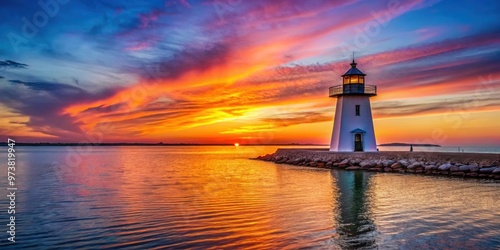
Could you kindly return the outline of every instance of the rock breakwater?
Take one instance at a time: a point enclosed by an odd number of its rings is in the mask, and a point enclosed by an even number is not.
[[[388,172],[433,175],[441,175],[459,177],[469,177],[476,178],[500,180],[500,154],[472,153],[425,152],[330,152],[326,150],[310,149],[278,149],[275,153],[257,157],[256,159],[266,161],[270,161],[280,164],[284,164],[322,168],[336,168],[348,170],[360,170],[382,172]]]

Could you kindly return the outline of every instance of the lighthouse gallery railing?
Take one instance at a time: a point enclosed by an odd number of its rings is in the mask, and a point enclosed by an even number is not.
[[[329,96],[332,97],[344,94],[361,94],[372,95],[376,95],[376,86],[372,85],[358,84],[342,84],[344,85],[339,85],[330,87],[329,90]]]

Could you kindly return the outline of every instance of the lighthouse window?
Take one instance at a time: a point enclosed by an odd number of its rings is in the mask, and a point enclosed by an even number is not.
[[[360,116],[360,105],[357,105],[355,106],[356,116]]]
[[[359,76],[359,83],[364,84],[364,76]]]
[[[349,76],[345,76],[344,79],[343,83],[346,84],[350,83],[349,82]]]
[[[358,76],[357,75],[355,76],[351,76],[351,83],[357,84],[358,82]]]

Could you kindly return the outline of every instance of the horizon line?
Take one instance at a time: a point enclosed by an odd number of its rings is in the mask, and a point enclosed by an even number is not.
[[[221,146],[234,145],[234,143],[165,143],[161,142],[157,143],[132,142],[117,142],[97,143],[93,143],[87,142],[83,143],[73,142],[15,142],[15,145],[35,146],[61,146],[82,145],[105,146],[125,146],[129,145],[134,146],[138,145],[151,146],[213,146]],[[277,145],[299,145],[312,146],[310,145],[319,146],[329,146],[328,144],[306,143],[284,143],[262,144],[247,144],[237,143],[241,146],[270,145],[268,146]],[[0,145],[7,145],[7,142],[0,142]]]

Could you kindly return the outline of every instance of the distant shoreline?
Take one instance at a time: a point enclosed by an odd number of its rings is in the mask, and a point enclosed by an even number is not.
[[[417,144],[401,143],[388,143],[384,144],[380,144],[377,146],[413,146],[430,147],[441,147],[441,145],[433,144]]]

